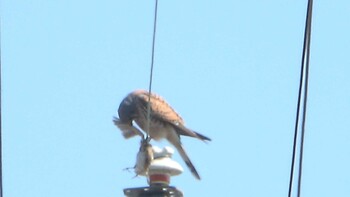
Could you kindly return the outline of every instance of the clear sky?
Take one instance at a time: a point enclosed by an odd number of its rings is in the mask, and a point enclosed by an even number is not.
[[[1,0],[1,42],[3,81],[3,176],[5,197],[54,197],[97,196],[110,197],[123,196],[123,188],[147,186],[145,178],[133,178],[134,174],[123,170],[134,165],[140,139],[125,140],[111,121],[121,101],[132,89],[148,89],[153,22],[154,1],[86,0]],[[182,190],[186,196],[203,196],[278,197],[287,196],[292,147],[305,16],[307,0],[293,0],[240,1],[184,0],[170,1],[160,0],[155,56],[153,91],[163,96],[183,117],[188,127],[212,138],[212,142],[207,144],[195,139],[183,138],[183,144],[203,179],[199,182],[192,176],[176,152],[174,158],[186,169],[183,174],[172,179],[172,184]],[[350,197],[350,36],[350,2],[345,0],[334,1],[314,1],[314,9],[311,50],[309,98],[305,142],[304,174],[302,188],[302,196],[333,197]],[[169,145],[165,142],[159,145]]]

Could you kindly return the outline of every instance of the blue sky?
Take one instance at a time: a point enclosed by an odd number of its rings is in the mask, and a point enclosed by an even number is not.
[[[1,5],[1,43],[3,83],[3,165],[4,197],[109,196],[123,196],[122,188],[146,186],[145,178],[131,178],[135,175],[122,169],[134,165],[139,139],[124,140],[112,121],[121,100],[134,89],[148,89],[152,36],[154,1],[114,1],[106,0],[94,1],[2,0]],[[172,184],[182,190],[186,196],[257,196],[276,197],[287,196],[304,26],[307,1],[278,0],[262,1],[165,1],[159,0],[159,6],[154,71],[153,90],[164,97],[184,118],[187,126],[212,138],[212,142],[206,144],[194,139],[183,138],[183,144],[202,177],[202,181],[196,181],[175,152],[174,158],[186,169],[183,174],[172,179]],[[314,1],[314,10],[311,48],[309,100],[305,140],[304,171],[302,190],[303,196],[336,197],[350,197],[350,101],[350,62],[349,58],[350,42],[348,22],[350,17],[350,3],[344,0],[336,1]],[[169,145],[165,142],[158,145]]]

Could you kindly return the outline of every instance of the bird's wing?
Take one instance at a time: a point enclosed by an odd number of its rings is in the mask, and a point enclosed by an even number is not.
[[[164,121],[169,123],[180,124],[184,124],[183,120],[167,102],[161,97],[157,95],[153,94],[151,94],[150,100],[151,106],[150,104],[151,114],[151,118]],[[141,105],[140,107],[147,113],[147,106],[149,98],[149,96],[148,92],[140,92],[137,96]]]
[[[197,138],[201,140],[206,140],[210,141],[210,138],[207,137],[203,135],[193,131],[189,129],[184,126],[184,122],[180,115],[161,97],[155,94],[151,94],[150,103],[151,101],[151,110],[150,117],[152,120],[159,121],[164,123],[171,124],[176,130],[179,135],[189,136],[192,137]],[[146,117],[147,109],[147,104],[149,100],[149,96],[148,92],[144,91],[140,91],[137,95],[139,107],[143,112]]]

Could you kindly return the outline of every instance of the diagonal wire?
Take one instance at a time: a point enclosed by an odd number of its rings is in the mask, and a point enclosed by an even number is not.
[[[2,160],[2,61],[1,57],[2,53],[1,46],[2,46],[1,37],[1,17],[0,19],[0,197],[3,197],[3,179]]]
[[[311,28],[312,10],[313,0],[308,0],[308,3],[306,19],[304,35],[304,40],[302,60],[301,66],[299,90],[297,108],[295,128],[293,147],[292,160],[291,166],[290,175],[289,189],[288,196],[291,197],[292,193],[295,164],[295,161],[297,145],[299,122],[299,118],[301,107],[300,108],[301,103],[302,91],[304,85],[303,111],[302,118],[302,126],[300,144],[299,161],[298,182],[298,186],[297,191],[298,197],[300,197],[301,191],[302,166],[303,159],[304,139],[305,131],[306,113],[308,90],[309,68],[310,45],[311,35]],[[305,72],[305,78],[304,75],[304,70]]]
[[[294,174],[296,151],[298,131],[299,120],[300,112],[300,108],[302,92],[303,79],[304,73],[304,64],[302,64],[301,69],[300,81],[299,86],[299,91],[298,96],[297,107],[296,118],[294,135],[293,148],[292,159],[290,173],[290,177],[289,188],[288,197],[291,197]],[[303,55],[304,57],[304,54]]]
[[[1,46],[2,46],[1,37],[1,17],[0,20],[0,197],[4,196],[3,195],[3,181],[2,158],[2,61],[1,57],[2,53]]]
[[[307,26],[306,45],[306,57],[304,61],[306,67],[305,70],[305,82],[304,93],[303,114],[301,135],[300,148],[299,171],[298,180],[298,195],[296,196],[300,197],[301,191],[302,174],[304,145],[305,127],[306,118],[307,106],[308,86],[309,76],[309,68],[310,50],[311,32],[312,12],[313,0],[309,0],[308,7],[307,17],[307,21],[306,28]]]
[[[150,120],[151,106],[150,108],[151,102],[151,93],[152,89],[153,71],[154,63],[155,45],[156,32],[157,22],[158,2],[158,0],[155,0],[155,4],[154,19],[153,37],[152,46],[151,64],[150,74],[149,89],[148,101],[147,110],[147,135],[146,140],[150,140],[149,134],[150,130]]]

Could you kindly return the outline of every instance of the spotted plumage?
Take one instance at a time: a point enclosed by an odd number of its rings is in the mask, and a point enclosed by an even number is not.
[[[200,177],[185,151],[181,143],[180,136],[182,135],[196,138],[205,141],[210,141],[210,138],[196,132],[185,127],[185,123],[178,113],[161,97],[155,94],[150,94],[150,117],[149,132],[148,130],[147,113],[149,97],[149,93],[144,90],[136,90],[126,96],[121,103],[118,110],[119,118],[115,118],[114,121],[115,125],[121,130],[125,138],[129,138],[138,135],[144,138],[144,134],[138,128],[133,126],[134,121],[144,132],[149,134],[152,139],[156,140],[167,139],[176,148],[194,176],[198,179],[200,179]]]

